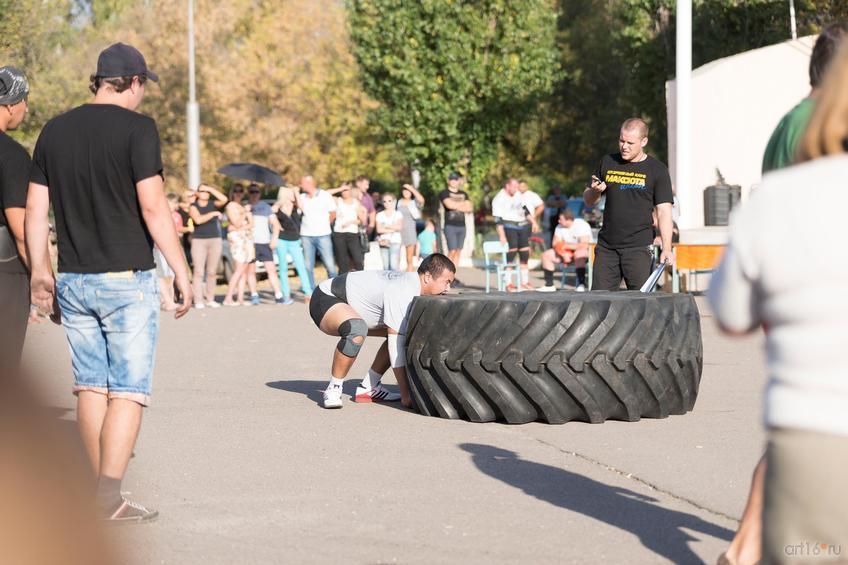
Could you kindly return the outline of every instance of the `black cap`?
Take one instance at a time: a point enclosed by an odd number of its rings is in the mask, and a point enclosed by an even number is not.
[[[461,174],[458,172],[454,171],[454,172],[449,173],[448,180],[458,180],[462,178]]]
[[[104,78],[116,77],[143,76],[157,83],[159,76],[149,69],[143,56],[135,47],[121,43],[116,43],[102,51],[99,56],[95,77]]]

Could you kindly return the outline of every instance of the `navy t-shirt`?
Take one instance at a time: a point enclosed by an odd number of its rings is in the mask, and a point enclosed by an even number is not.
[[[619,153],[603,157],[594,175],[606,183],[607,187],[603,194],[606,198],[603,221],[603,225],[598,236],[599,242],[606,247],[615,249],[648,246],[653,243],[653,229],[652,212],[655,206],[662,203],[673,203],[673,194],[669,172],[665,165],[658,160],[650,156],[639,162],[626,162]]]
[[[83,273],[98,273],[153,269],[152,239],[142,216],[135,183],[163,173],[159,136],[154,119],[112,104],[86,104],[51,119],[44,127],[36,144],[30,178],[32,182],[48,186],[55,217],[59,253],[58,268],[60,272]]]

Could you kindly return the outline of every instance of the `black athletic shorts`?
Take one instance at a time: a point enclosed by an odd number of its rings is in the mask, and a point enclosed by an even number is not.
[[[320,287],[316,287],[311,296],[309,308],[310,315],[316,326],[320,328],[320,324],[323,318],[330,309],[337,304],[346,304],[346,273],[336,277],[331,280],[331,294],[324,293]]]
[[[515,249],[522,249],[529,248],[529,239],[531,235],[531,226],[529,225],[519,229],[504,227],[504,231],[508,244],[508,248],[512,250]]]
[[[651,274],[653,257],[653,253],[650,247],[641,247],[617,249],[612,249],[599,244],[595,247],[595,256],[593,264],[592,290],[606,290],[611,291],[618,290],[623,278],[628,290],[638,290],[645,282]]]

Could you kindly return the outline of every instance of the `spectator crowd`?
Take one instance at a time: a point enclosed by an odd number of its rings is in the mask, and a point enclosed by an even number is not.
[[[178,195],[169,192],[166,199],[192,273],[195,308],[261,304],[256,274],[266,274],[276,304],[287,305],[294,303],[288,269],[293,268],[303,297],[308,301],[316,285],[316,266],[319,259],[328,278],[353,271],[365,270],[366,255],[373,253],[372,268],[413,272],[425,257],[441,250],[457,265],[468,242],[468,223],[477,219],[470,195],[464,190],[465,178],[456,171],[447,177],[447,185],[437,196],[436,214],[431,218],[425,217],[425,196],[411,184],[403,184],[399,194],[372,190],[369,177],[362,175],[337,187],[323,190],[311,175],[302,176],[296,186],[279,188],[275,199],[262,199],[264,188],[256,183],[232,185],[228,193],[206,184]],[[523,181],[511,177],[493,199],[492,211],[501,240],[520,257],[519,283],[507,285],[510,291],[531,290],[527,265],[531,238],[549,247],[546,264],[570,264],[573,249],[564,249],[592,231],[587,222],[574,214],[591,216],[590,210],[565,197],[560,187],[554,187],[545,200]],[[174,290],[174,274],[157,248],[153,251],[161,286],[162,310],[174,310],[180,297]],[[216,287],[220,277],[227,280],[222,304],[215,300]],[[585,290],[585,264],[578,274],[579,290]],[[508,200],[513,209],[505,212],[502,205]],[[554,291],[553,282],[538,290]],[[586,257],[584,249],[577,253],[578,261]]]

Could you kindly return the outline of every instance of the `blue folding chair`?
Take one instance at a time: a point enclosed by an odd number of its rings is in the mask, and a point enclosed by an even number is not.
[[[483,241],[484,267],[486,271],[486,281],[485,292],[489,293],[491,288],[490,281],[490,274],[496,273],[497,290],[502,292],[505,291],[507,283],[506,278],[516,276],[516,286],[520,286],[520,267],[517,261],[511,264],[507,260],[508,244],[497,241]],[[500,260],[495,260],[499,257]]]

